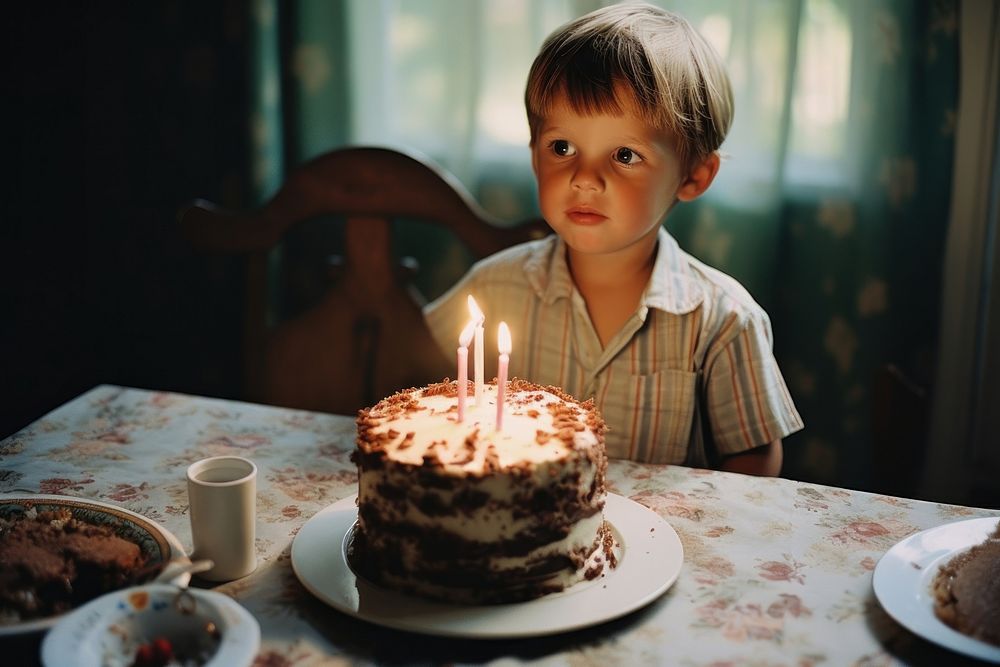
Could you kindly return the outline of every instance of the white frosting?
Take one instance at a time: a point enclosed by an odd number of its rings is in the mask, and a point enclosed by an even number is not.
[[[519,478],[520,484],[512,484],[511,477],[499,475],[470,479],[469,486],[462,486],[463,491],[471,489],[478,493],[487,493],[487,500],[478,508],[447,515],[427,515],[414,504],[415,498],[431,492],[439,498],[443,506],[450,507],[454,505],[455,489],[414,489],[404,502],[383,502],[378,485],[387,484],[407,488],[413,485],[413,478],[407,471],[378,469],[362,472],[359,479],[359,496],[377,503],[385,521],[446,530],[469,540],[489,542],[513,538],[521,531],[537,523],[537,518],[520,507],[511,507],[511,499],[526,480]],[[584,496],[589,492],[596,472],[587,460],[583,459],[575,463],[559,464],[548,462],[533,466],[529,474],[533,487],[552,486],[559,478],[579,473],[579,479],[566,482],[575,483],[577,495]]]
[[[487,384],[479,406],[470,394],[462,423],[457,422],[457,397],[435,392],[447,388],[440,384],[389,398],[359,417],[359,448],[386,463],[360,467],[359,484],[361,524],[370,553],[394,554],[404,575],[382,572],[384,583],[442,598],[470,601],[489,598],[490,591],[429,583],[420,573],[448,573],[452,567],[469,567],[473,564],[446,557],[439,561],[427,554],[425,540],[445,535],[461,544],[496,546],[483,572],[512,590],[558,590],[583,579],[588,571],[603,566],[603,444],[590,409],[542,388],[511,383],[506,394],[502,432],[495,431],[497,385]],[[580,567],[565,567],[540,581],[523,579],[524,573],[564,555]],[[388,527],[385,531],[364,525],[365,509],[371,512],[372,521]],[[504,555],[513,544],[531,550],[519,556]]]
[[[599,513],[578,521],[566,537],[533,550],[524,556],[514,557],[494,557],[491,561],[492,566],[498,570],[504,570],[518,568],[552,554],[573,552],[582,549],[593,546],[597,532],[604,520],[603,514]]]
[[[566,538],[537,549],[523,557],[494,557],[491,561],[491,568],[494,573],[521,568],[548,555],[592,548],[582,567],[557,571],[546,577],[545,583],[554,590],[562,590],[584,580],[589,569],[607,565],[607,554],[595,540],[604,518],[599,514],[581,521]],[[385,583],[434,597],[452,599],[459,602],[479,602],[479,595],[476,589],[457,589],[434,584],[415,576],[399,576],[384,572]],[[412,541],[403,545],[402,556],[407,569],[427,568],[427,564]],[[516,588],[520,582],[511,579],[511,588]]]
[[[383,445],[388,457],[399,462],[419,465],[430,448],[434,446],[447,471],[457,474],[482,471],[489,444],[494,446],[501,468],[522,463],[538,463],[563,460],[571,449],[555,435],[557,429],[548,404],[567,405],[563,399],[547,391],[506,392],[503,431],[496,431],[496,384],[484,386],[483,401],[478,405],[469,397],[463,422],[457,422],[457,397],[444,395],[420,396],[422,390],[416,390],[411,394],[420,404],[421,410],[406,412],[395,418],[383,419],[376,406],[370,414],[381,422],[374,433],[398,432],[397,437]],[[589,428],[574,432],[573,450],[590,449],[597,444],[597,437]],[[473,460],[469,461],[465,442],[467,437],[478,431]],[[536,439],[540,430],[550,435],[543,445]],[[577,421],[584,426],[585,413],[581,408]],[[414,434],[408,444],[402,446],[408,433]]]

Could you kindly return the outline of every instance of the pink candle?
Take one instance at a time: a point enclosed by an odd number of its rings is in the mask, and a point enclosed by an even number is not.
[[[468,295],[467,302],[471,318],[475,323],[474,364],[474,378],[475,384],[474,391],[475,401],[477,406],[482,404],[482,398],[484,383],[484,361],[483,338],[483,325],[485,317],[472,295]]]
[[[508,373],[509,357],[512,347],[510,332],[505,322],[500,322],[498,330],[498,347],[499,353],[498,365],[497,398],[496,429],[499,433],[502,429],[504,406],[505,389]]]
[[[457,420],[460,424],[464,419],[464,415],[467,392],[468,358],[468,347],[472,339],[475,326],[475,321],[470,321],[463,330],[460,335],[457,351],[457,390],[458,394],[457,415]]]

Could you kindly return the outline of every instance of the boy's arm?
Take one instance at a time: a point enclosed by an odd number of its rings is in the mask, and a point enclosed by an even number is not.
[[[724,471],[763,476],[778,476],[781,470],[783,455],[782,440],[778,439],[770,443],[736,454],[725,457],[718,468]]]

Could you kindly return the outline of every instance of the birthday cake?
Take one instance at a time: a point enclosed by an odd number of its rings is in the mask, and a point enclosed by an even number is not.
[[[497,430],[497,383],[484,384],[480,401],[472,403],[472,383],[462,421],[458,421],[458,383],[451,380],[399,392],[358,413],[357,446],[353,456],[359,471],[358,517],[348,554],[353,568],[371,580],[394,590],[456,603],[483,604],[523,601],[562,590],[580,581],[599,577],[616,564],[615,543],[604,517],[606,456],[604,442],[605,424],[590,401],[581,403],[558,389],[515,379],[504,384],[502,430]]]
[[[952,558],[940,568],[933,581],[934,611],[938,618],[956,630],[981,640],[1000,646],[1000,522],[996,529],[982,542]]]

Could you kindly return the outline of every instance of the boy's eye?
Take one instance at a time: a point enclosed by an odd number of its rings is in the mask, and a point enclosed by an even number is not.
[[[626,147],[621,147],[616,150],[614,157],[616,161],[625,165],[632,165],[642,161],[641,157],[631,149]]]
[[[555,155],[562,156],[571,156],[575,154],[576,150],[567,140],[563,140],[555,140],[550,143],[550,148]]]

